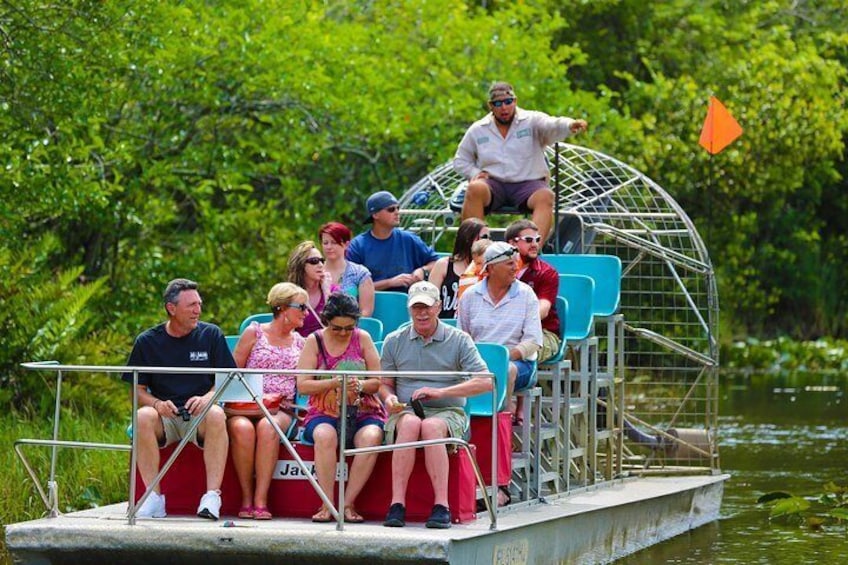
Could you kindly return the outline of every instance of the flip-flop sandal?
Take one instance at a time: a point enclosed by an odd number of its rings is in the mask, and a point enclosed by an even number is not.
[[[344,508],[344,521],[351,523],[360,523],[364,522],[364,518],[352,507],[348,506]]]
[[[311,517],[312,522],[321,523],[328,523],[333,521],[332,515],[328,509],[322,506],[317,513]]]
[[[254,516],[253,514],[254,519],[259,520],[268,520],[272,519],[272,515],[267,507],[256,507],[254,511]]]
[[[250,519],[254,518],[254,514],[255,510],[253,506],[242,506],[238,512],[238,518],[243,519]]]

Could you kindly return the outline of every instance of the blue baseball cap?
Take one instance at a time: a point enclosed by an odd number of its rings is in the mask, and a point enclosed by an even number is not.
[[[366,203],[367,217],[365,221],[367,223],[373,222],[373,218],[372,215],[388,207],[398,204],[398,201],[393,194],[387,191],[380,191],[369,196]]]

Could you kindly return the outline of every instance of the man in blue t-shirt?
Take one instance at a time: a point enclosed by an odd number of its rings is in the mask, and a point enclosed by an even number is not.
[[[373,193],[368,199],[366,205],[368,216],[366,223],[373,222],[372,229],[357,235],[351,242],[346,252],[346,258],[350,261],[366,266],[371,273],[375,290],[407,292],[408,288],[417,281],[426,280],[438,257],[432,247],[428,245],[416,234],[397,228],[399,224],[399,207],[397,199],[387,191]]]
[[[127,364],[131,367],[236,368],[223,333],[217,326],[199,321],[202,308],[202,301],[195,282],[185,279],[175,279],[169,282],[164,293],[164,304],[168,317],[167,321],[145,331],[137,337]],[[138,470],[145,485],[150,485],[158,474],[160,461],[159,449],[178,441],[188,433],[193,418],[199,415],[210,402],[214,394],[214,373],[153,373],[139,371],[137,393],[139,406],[136,429]],[[190,440],[204,450],[207,490],[201,499],[197,512],[200,517],[217,520],[220,514],[221,501],[220,492],[228,451],[226,417],[221,407],[213,405]],[[159,518],[166,516],[165,499],[157,485],[136,513],[137,517]],[[132,372],[123,374],[124,381],[133,382]]]

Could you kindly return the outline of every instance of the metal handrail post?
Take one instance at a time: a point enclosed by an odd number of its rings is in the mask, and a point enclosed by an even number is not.
[[[50,506],[49,513],[51,517],[57,517],[60,513],[58,509],[58,486],[56,482],[56,472],[58,453],[58,446],[52,446],[51,463],[48,484],[48,498],[50,502]],[[59,431],[61,396],[62,370],[57,370],[57,384],[56,397],[54,409],[53,436],[53,442],[58,441]]]
[[[136,520],[136,516],[137,509],[135,499],[137,489],[136,476],[138,472],[137,466],[138,462],[137,452],[138,448],[137,443],[137,435],[134,431],[138,429],[138,398],[137,394],[138,390],[138,371],[134,369],[133,374],[132,407],[131,423],[133,432],[131,438],[131,452],[129,493],[128,508],[128,525],[134,525]]]

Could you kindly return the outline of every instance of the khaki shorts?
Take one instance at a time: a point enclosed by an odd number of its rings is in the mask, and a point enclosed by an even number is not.
[[[188,432],[190,427],[194,422],[194,417],[188,421],[185,421],[179,416],[167,418],[162,418],[165,436],[164,442],[159,447],[164,447],[181,440]],[[202,449],[204,444],[198,439],[196,429],[189,440],[189,442]]]
[[[469,427],[469,420],[464,408],[460,407],[428,408],[425,407],[425,418],[438,418],[445,421],[448,429],[448,437],[464,439]],[[413,414],[411,407],[407,407],[401,412],[391,415],[385,425],[385,440],[386,444],[391,444],[395,442],[395,430],[399,418],[405,414]]]
[[[538,360],[542,362],[550,358],[557,353],[561,342],[560,337],[549,330],[543,329],[543,343],[538,356]]]

